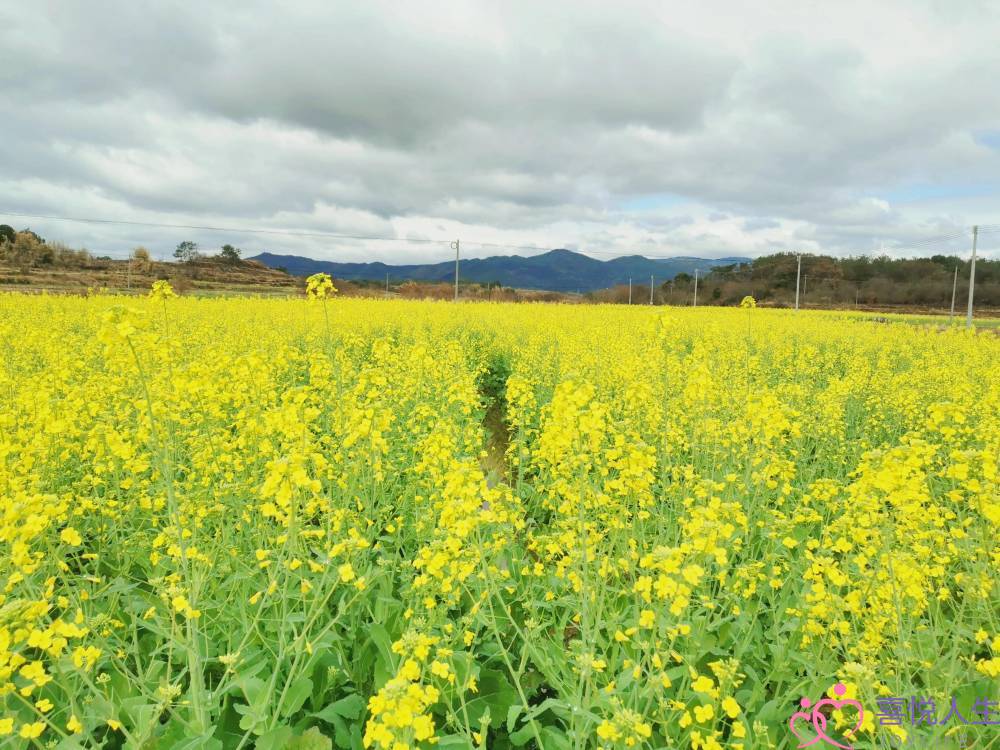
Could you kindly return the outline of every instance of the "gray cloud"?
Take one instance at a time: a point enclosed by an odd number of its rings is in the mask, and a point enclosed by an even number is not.
[[[994,4],[852,3],[806,8],[791,1],[768,4],[769,13],[720,1],[673,9],[657,3],[471,3],[307,2],[291,4],[158,2],[89,4],[72,0],[33,5],[0,0],[0,129],[0,210],[189,224],[296,229],[398,237],[441,237],[599,252],[726,255],[796,247],[831,252],[906,251],[907,244],[978,222],[998,222],[1000,99],[988,95],[1000,73],[1000,17]],[[330,241],[33,222],[43,233],[115,253],[141,241],[163,254],[188,235],[210,246],[235,239],[246,247],[358,259],[410,260],[447,255],[446,246]],[[975,197],[934,199],[950,191]]]

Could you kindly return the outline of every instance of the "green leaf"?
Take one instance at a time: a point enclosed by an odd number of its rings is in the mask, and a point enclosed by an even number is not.
[[[492,715],[499,716],[506,716],[511,706],[518,702],[518,696],[516,690],[511,686],[510,682],[504,675],[497,671],[488,669],[484,669],[480,671],[479,692],[478,699],[484,702],[491,710]]]
[[[284,703],[281,709],[281,716],[286,717],[290,716],[297,712],[301,708],[312,692],[312,682],[310,678],[306,676],[302,676],[297,679],[289,686],[286,694]]]
[[[147,703],[146,699],[142,697],[131,697],[121,701],[121,709],[128,718],[130,725],[140,730],[150,727],[158,727],[159,723],[157,720],[162,710],[158,705]]]
[[[300,736],[294,738],[287,746],[288,750],[332,750],[333,745],[330,738],[322,734],[318,727],[311,727]]]
[[[533,739],[534,735],[534,730],[531,724],[529,723],[523,726],[520,730],[510,733],[509,737],[512,744],[518,747],[524,746],[529,740]]]
[[[541,730],[541,736],[543,741],[544,747],[554,750],[571,750],[571,744],[568,738],[560,731],[550,726],[544,726]]]
[[[239,677],[237,683],[248,703],[252,705],[259,703],[263,698],[266,702],[267,692],[267,686],[264,681],[255,677]]]
[[[756,719],[764,723],[777,719],[787,704],[787,700],[780,698],[775,698],[768,702],[758,711]]]
[[[331,721],[335,730],[335,741],[338,748],[348,748],[352,747],[351,735],[347,725],[343,718],[339,716],[333,716]]]
[[[239,729],[246,731],[252,731],[256,734],[260,734],[265,727],[265,717],[255,712],[249,710],[247,706],[245,711],[241,711],[242,706],[235,706],[236,710],[243,715],[239,723]]]
[[[437,748],[449,748],[453,750],[474,750],[474,745],[470,742],[468,738],[463,735],[449,735],[438,739]]]
[[[506,724],[508,733],[513,732],[516,721],[521,712],[523,707],[519,704],[516,704],[511,706],[507,713],[507,719]]]
[[[385,628],[379,624],[375,624],[369,627],[369,643],[375,648],[376,658],[373,672],[376,678],[376,686],[379,687],[391,678],[394,671],[393,664],[394,660],[391,648],[392,640]]]
[[[361,716],[366,704],[364,699],[360,696],[356,694],[351,694],[329,705],[319,712],[313,714],[314,717],[319,718],[332,724],[335,717],[342,717],[351,720],[356,720]]]
[[[548,698],[540,704],[533,707],[527,715],[531,718],[535,719],[546,711],[550,710],[561,718],[568,719],[570,712],[570,707],[563,701],[556,698]]]
[[[293,730],[287,726],[283,726],[274,729],[260,736],[257,740],[255,746],[257,750],[283,750],[288,747],[293,735]]]
[[[213,736],[213,731],[209,732],[198,737],[188,738],[170,745],[175,750],[222,750],[222,742]]]

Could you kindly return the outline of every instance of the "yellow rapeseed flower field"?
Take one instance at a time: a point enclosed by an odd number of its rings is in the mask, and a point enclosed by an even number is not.
[[[738,309],[557,306],[342,300],[320,279],[305,299],[179,299],[162,286],[147,299],[0,295],[0,746],[15,748],[499,748],[780,748],[800,744],[788,723],[803,697],[841,696],[864,706],[863,719],[841,705],[804,728],[861,748],[909,740],[948,742],[958,728],[983,744],[1000,741],[996,704],[1000,662],[1000,337],[854,315]],[[893,700],[926,719],[885,725]]]

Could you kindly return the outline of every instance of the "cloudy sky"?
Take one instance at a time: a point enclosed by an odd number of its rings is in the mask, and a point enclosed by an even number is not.
[[[1000,3],[984,0],[698,2],[358,2],[99,2],[0,0],[0,221],[116,256],[141,243],[163,257],[185,238],[209,250],[229,241],[243,248],[343,260],[425,261],[449,257],[447,244],[412,241],[461,238],[466,255],[533,252],[514,247],[569,247],[603,258],[624,254],[721,256],[798,249],[842,254],[887,252],[903,256],[969,249],[969,225],[1000,223]],[[225,231],[78,223],[16,216],[12,213],[233,228]],[[406,239],[364,240],[244,233],[239,228]],[[1000,232],[984,233],[982,250],[997,257]]]

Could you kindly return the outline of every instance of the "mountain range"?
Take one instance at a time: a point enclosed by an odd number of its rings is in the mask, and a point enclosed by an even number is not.
[[[696,269],[703,274],[717,266],[748,262],[751,258],[735,257],[708,259],[681,256],[661,259],[651,259],[639,255],[625,256],[603,261],[566,249],[557,249],[531,256],[497,256],[461,260],[459,274],[462,282],[499,283],[509,287],[566,292],[588,292],[628,283],[630,278],[635,285],[647,284],[651,275],[658,285],[682,272],[693,275]],[[272,268],[282,268],[292,275],[303,276],[324,272],[336,278],[356,281],[360,280],[385,281],[387,273],[393,282],[408,280],[434,282],[453,282],[455,267],[453,260],[430,264],[392,265],[379,262],[352,263],[317,260],[305,257],[264,252],[250,258]]]

